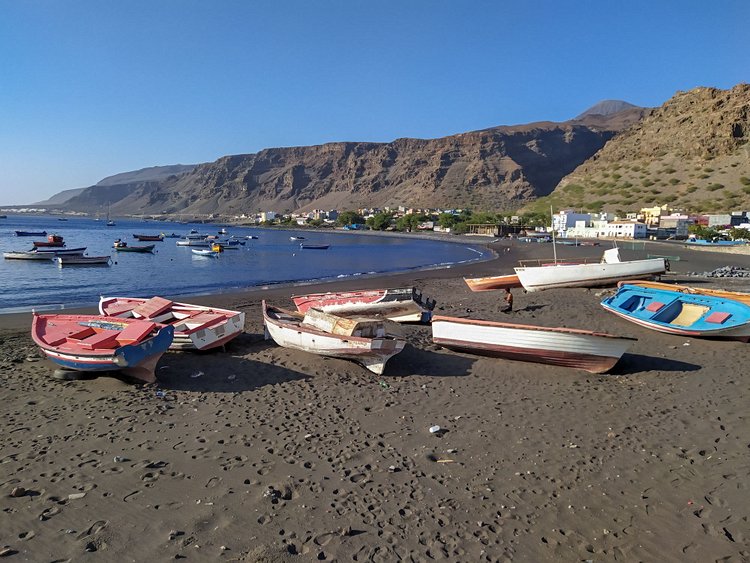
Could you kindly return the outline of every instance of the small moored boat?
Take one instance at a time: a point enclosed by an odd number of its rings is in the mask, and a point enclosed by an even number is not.
[[[620,287],[615,295],[601,301],[602,307],[626,320],[656,331],[685,336],[720,338],[750,342],[750,306],[738,301],[705,295],[691,294],[624,284]]]
[[[63,237],[59,235],[52,234],[48,236],[46,241],[35,241],[32,243],[34,247],[64,247],[65,245]]]
[[[636,339],[569,328],[553,328],[442,316],[435,316],[432,320],[433,342],[441,346],[457,351],[516,360],[572,367],[595,373],[604,373],[613,368],[620,358]]]
[[[5,259],[26,260],[33,260],[48,261],[60,256],[82,256],[87,247],[80,247],[82,248],[68,249],[35,249],[28,251],[13,251],[4,253],[3,256]]]
[[[45,231],[24,231],[16,230],[15,232],[15,236],[21,237],[36,236],[47,236],[47,232]]]
[[[220,250],[204,249],[198,249],[194,248],[190,251],[195,255],[204,257],[219,258]]]
[[[87,266],[104,265],[108,266],[111,265],[112,260],[109,255],[103,256],[93,256],[71,255],[59,255],[55,257],[55,259],[60,267],[67,266]]]
[[[127,375],[149,382],[155,381],[155,365],[172,342],[174,327],[143,320],[102,317],[90,315],[41,315],[34,312],[32,324],[32,337],[49,359],[66,369],[89,372],[120,370]]]
[[[293,241],[305,240],[305,237],[299,236],[289,236],[290,240]]]
[[[163,241],[164,237],[162,234],[156,235],[133,234],[133,238],[137,239],[137,240],[142,242],[147,241]]]
[[[340,358],[355,361],[376,374],[382,374],[387,360],[403,350],[406,341],[398,337],[386,335],[383,323],[371,320],[347,319],[327,314],[321,311],[311,310],[305,315],[267,305],[264,299],[262,306],[264,322],[268,337],[272,338],[278,345],[324,356]]]
[[[128,246],[126,242],[125,242],[118,239],[114,242],[113,247],[116,251],[121,252],[149,253],[152,253],[156,245]]]
[[[300,249],[325,250],[329,249],[330,245],[324,244],[309,244],[301,243],[300,245]]]
[[[329,313],[344,316],[354,315],[383,317],[398,322],[428,322],[436,303],[435,300],[425,298],[415,287],[409,288],[394,288],[340,292],[320,293],[292,296],[295,306],[299,312],[304,313],[311,308],[316,308]]]
[[[99,304],[100,313],[110,317],[143,319],[173,326],[175,331],[173,340],[170,348],[180,350],[206,350],[222,346],[238,336],[244,331],[245,313],[212,307],[170,301],[160,297],[154,297],[149,299],[128,297],[107,297],[101,296]]]

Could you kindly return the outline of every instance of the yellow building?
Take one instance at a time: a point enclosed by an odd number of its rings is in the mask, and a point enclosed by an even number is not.
[[[648,208],[642,208],[639,213],[637,218],[643,221],[648,226],[658,226],[660,217],[663,215],[668,215],[672,212],[666,203],[665,205]]]

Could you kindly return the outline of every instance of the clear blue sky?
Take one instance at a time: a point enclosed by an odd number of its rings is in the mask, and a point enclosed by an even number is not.
[[[401,137],[431,138],[498,125],[568,120],[602,99],[620,99],[642,106],[659,106],[677,91],[702,86],[725,88],[750,80],[750,0],[629,0],[625,2],[582,0],[449,1],[203,0],[0,0],[0,204],[31,203],[65,189],[91,185],[109,175],[155,165],[208,162],[227,154],[251,153],[267,147],[317,144],[332,141],[388,141]]]

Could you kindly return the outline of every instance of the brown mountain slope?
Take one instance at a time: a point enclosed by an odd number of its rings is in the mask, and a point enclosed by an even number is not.
[[[571,207],[593,210],[633,210],[645,206],[668,204],[677,209],[708,212],[750,208],[750,84],[740,84],[731,89],[698,88],[677,94],[662,106],[612,140],[593,157],[564,178],[550,196],[533,204],[528,208]]]
[[[514,210],[527,201],[550,193],[563,177],[596,152],[622,128],[640,118],[644,110],[638,108],[610,116],[597,115],[562,123],[543,122],[517,126],[506,126],[430,140],[404,138],[388,143],[333,143],[316,146],[266,149],[254,154],[228,156],[211,163],[199,165],[188,173],[156,182],[142,182],[111,205],[112,213],[208,213],[233,214],[272,210],[277,212],[316,209],[347,209],[403,205],[427,207],[471,207],[477,209]],[[70,202],[72,207],[81,206],[90,195],[85,193]]]

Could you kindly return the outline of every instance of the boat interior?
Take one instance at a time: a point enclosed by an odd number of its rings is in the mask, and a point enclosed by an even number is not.
[[[687,303],[679,299],[675,299],[668,303],[662,303],[649,296],[637,295],[632,295],[621,305],[621,309],[646,317],[651,313],[650,320],[671,325],[687,327],[692,325],[702,318],[710,309],[710,307],[692,303]]]

